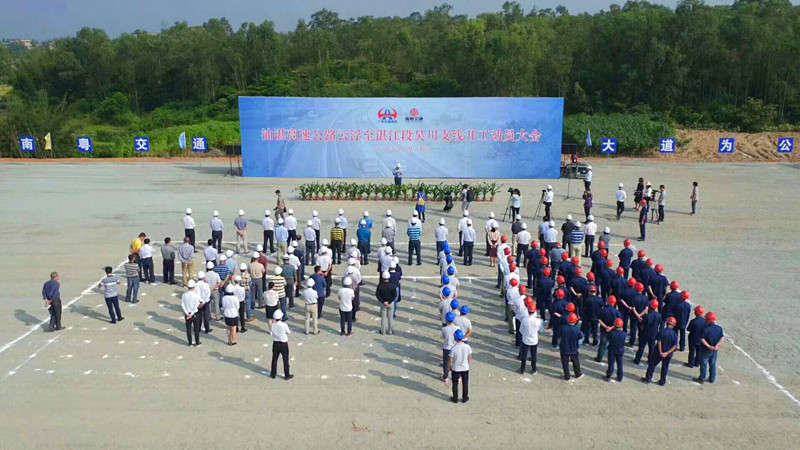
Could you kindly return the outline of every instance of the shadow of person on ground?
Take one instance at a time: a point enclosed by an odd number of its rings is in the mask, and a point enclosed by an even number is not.
[[[171,334],[149,327],[142,322],[135,322],[134,325],[139,328],[142,332],[158,338],[171,341],[171,342],[183,345],[187,345],[189,343]]]
[[[407,389],[417,393],[422,393],[437,399],[449,400],[450,396],[451,395],[440,392],[429,387],[423,383],[409,378],[403,378],[399,376],[390,376],[376,370],[368,370],[369,374],[380,378],[382,382]]]
[[[20,309],[16,309],[14,315],[16,319],[24,323],[25,326],[30,326],[39,324],[43,321],[29,314],[24,310]],[[43,328],[45,324],[42,324]]]
[[[92,319],[104,322],[108,322],[110,320],[107,314],[107,310],[105,308],[106,314],[102,314],[97,311],[93,308],[83,305],[78,305],[74,304],[69,308],[70,312],[74,312],[83,316],[86,316]]]
[[[240,367],[250,371],[260,376],[268,377],[269,373],[268,368],[246,361],[242,358],[236,357],[226,356],[218,352],[209,352],[208,355],[216,360]]]

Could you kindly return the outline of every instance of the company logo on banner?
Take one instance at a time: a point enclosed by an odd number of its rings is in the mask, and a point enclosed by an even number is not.
[[[22,136],[19,138],[20,146],[20,150],[25,153],[32,153],[36,151],[36,142],[35,137],[31,136]]]
[[[93,138],[89,137],[77,137],[77,148],[80,153],[93,153]]]
[[[563,98],[331,98],[239,97],[244,175],[249,176],[326,178],[354,177],[361,178],[390,178],[398,161],[402,161],[405,178],[558,178],[560,174],[561,141],[563,134]]]

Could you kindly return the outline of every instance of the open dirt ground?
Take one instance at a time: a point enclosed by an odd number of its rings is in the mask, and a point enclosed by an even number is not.
[[[0,164],[0,232],[4,242],[0,268],[0,448],[318,448],[335,447],[378,448],[504,448],[529,444],[558,448],[793,448],[800,437],[800,350],[796,279],[800,269],[795,217],[800,195],[794,187],[800,173],[798,164],[653,164],[647,161],[594,162],[595,221],[612,229],[615,254],[624,238],[639,236],[633,212],[629,210],[618,223],[614,218],[613,193],[620,180],[630,189],[640,175],[669,189],[666,223],[648,227],[648,242],[640,245],[707,309],[715,311],[730,340],[722,347],[718,384],[702,386],[690,381],[698,372],[683,367],[685,352],[675,357],[667,387],[639,383],[645,366],[634,367],[627,351],[625,383],[604,383],[605,366],[590,360],[594,348],[581,348],[585,378],[565,383],[548,334],[541,334],[538,376],[516,374],[518,365],[488,264],[479,243],[476,266],[460,268],[462,301],[472,306],[474,364],[471,371],[471,402],[455,405],[448,402],[449,388],[439,381],[440,327],[436,312],[432,233],[441,214],[441,204],[431,203],[424,233],[424,266],[405,267],[404,289],[394,336],[378,335],[379,315],[371,295],[376,279],[368,279],[362,295],[363,311],[352,338],[339,337],[336,300],[327,300],[320,335],[304,336],[299,306],[290,312],[293,381],[265,377],[271,354],[263,310],[236,347],[227,347],[219,327],[197,348],[187,348],[179,304],[180,288],[161,284],[141,287],[139,305],[122,304],[126,321],[111,326],[97,283],[104,265],[119,266],[133,237],[145,230],[157,244],[166,236],[181,239],[183,209],[192,207],[198,223],[198,243],[209,238],[208,219],[216,208],[230,229],[237,210],[243,207],[252,223],[251,242],[258,241],[264,208],[273,207],[276,187],[290,193],[288,204],[303,221],[316,208],[328,230],[337,208],[344,208],[352,223],[367,208],[377,220],[391,207],[403,230],[412,208],[411,202],[299,202],[290,191],[303,180],[222,178],[228,164]],[[550,182],[557,192],[554,214],[560,223],[567,214],[583,218],[579,183],[563,180],[505,181],[523,191],[523,216],[532,230],[539,191]],[[65,331],[50,334],[41,323],[48,315],[40,299],[41,286],[51,269],[61,272]],[[490,209],[502,216],[505,197],[495,202],[474,204],[470,211],[481,227]],[[691,181],[701,185],[699,215],[688,216]],[[457,207],[446,218],[453,237],[458,217]],[[374,277],[374,263],[363,272]]]

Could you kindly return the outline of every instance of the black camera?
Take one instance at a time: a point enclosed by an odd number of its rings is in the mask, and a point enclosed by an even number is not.
[[[513,194],[515,190],[515,188],[511,187],[513,188],[508,188],[507,192],[510,194]]]

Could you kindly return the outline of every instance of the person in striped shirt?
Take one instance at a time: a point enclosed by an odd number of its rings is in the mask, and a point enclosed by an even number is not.
[[[138,292],[140,284],[139,273],[139,266],[136,261],[138,255],[134,253],[131,253],[128,258],[128,262],[124,264],[124,268],[127,280],[127,287],[125,301],[132,303],[138,303]]]
[[[341,219],[338,217],[334,219],[335,224],[330,233],[331,241],[331,247],[330,247],[333,251],[333,255],[332,259],[334,264],[341,264],[341,257],[343,245],[344,235],[344,231],[341,227]]]
[[[279,301],[280,309],[283,313],[283,321],[286,321],[286,281],[282,274],[282,268],[279,266],[274,269],[274,276],[269,283],[273,284],[273,290],[277,291]]]
[[[406,234],[409,236],[408,253],[409,254],[408,261],[408,265],[411,266],[414,252],[416,252],[417,266],[422,265],[421,258],[421,241],[422,229],[418,218],[412,218]]]

